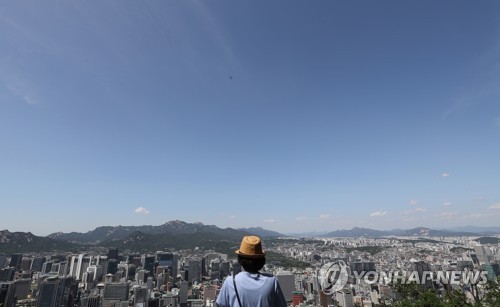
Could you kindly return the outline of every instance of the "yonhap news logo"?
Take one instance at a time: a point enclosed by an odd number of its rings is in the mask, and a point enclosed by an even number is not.
[[[353,278],[357,283],[376,284],[409,284],[413,283],[418,284],[434,283],[444,285],[474,285],[478,284],[482,285],[486,284],[488,280],[487,275],[487,271],[473,270],[464,270],[462,271],[371,271],[353,272]]]
[[[351,282],[357,284],[379,284],[383,285],[406,284],[410,284],[414,283],[423,285],[428,283],[432,283],[444,285],[485,285],[488,281],[488,272],[480,270],[465,270],[461,271],[406,271],[402,270],[386,271],[363,271],[359,272],[353,271],[351,277]],[[319,288],[325,295],[332,295],[336,292],[341,291],[348,283],[350,272],[345,262],[341,260],[326,263],[322,265],[320,269],[315,273]]]
[[[348,279],[348,275],[347,266],[345,262],[341,260],[338,260],[333,262],[329,262],[323,265],[320,269],[317,275],[318,283],[320,288],[323,293],[327,295],[331,295],[336,292],[342,290],[347,283]]]

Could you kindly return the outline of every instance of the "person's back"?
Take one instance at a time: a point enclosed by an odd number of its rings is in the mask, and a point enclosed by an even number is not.
[[[259,272],[265,263],[265,257],[262,251],[260,238],[253,236],[243,237],[240,249],[236,252],[238,255],[238,261],[245,270],[235,276],[231,276],[227,277],[216,300],[217,306],[224,307],[287,307],[286,303],[277,279],[272,275]]]
[[[277,280],[274,276],[267,274],[259,273],[241,272],[235,276],[235,282],[242,306],[263,307],[286,306],[286,301],[285,301]],[[233,277],[229,276],[225,281],[218,298],[217,301],[218,306],[239,306],[235,293],[233,281]]]

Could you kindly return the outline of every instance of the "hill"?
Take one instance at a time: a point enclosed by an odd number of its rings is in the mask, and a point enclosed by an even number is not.
[[[125,238],[105,241],[100,243],[99,246],[106,247],[115,247],[121,250],[127,250],[140,253],[158,250],[172,249],[176,250],[189,249],[193,249],[208,250],[212,249],[217,251],[226,253],[231,252],[233,253],[239,247],[239,242],[229,237],[213,233],[194,233],[172,234],[148,234],[140,232],[134,232]]]
[[[350,230],[342,230],[332,231],[322,236],[325,237],[376,237],[398,236],[417,237],[444,237],[467,236],[476,236],[479,234],[468,232],[458,232],[446,230],[434,230],[429,228],[421,227],[406,230],[398,229],[383,231],[366,228],[355,227]]]
[[[55,240],[50,238],[36,236],[29,232],[10,232],[7,230],[2,230],[0,233],[0,251],[7,253],[15,253],[38,252],[70,251],[74,250],[78,250],[80,246],[64,241]]]
[[[213,225],[205,225],[201,223],[189,223],[177,220],[174,220],[158,226],[147,225],[139,226],[102,226],[85,233],[76,233],[78,232],[64,233],[60,232],[51,234],[47,237],[57,240],[63,240],[76,243],[95,245],[105,241],[125,239],[132,234],[137,233],[156,235],[167,234],[172,235],[209,233],[219,235],[223,237],[239,241],[244,235],[250,235],[251,233],[246,231],[230,228],[223,229]]]
[[[252,227],[250,228],[239,228],[237,229],[243,231],[262,237],[284,237],[287,236],[283,234],[278,232],[264,229],[261,227]]]

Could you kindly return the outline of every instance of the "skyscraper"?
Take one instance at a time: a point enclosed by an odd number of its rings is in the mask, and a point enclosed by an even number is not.
[[[154,256],[148,255],[142,255],[141,258],[141,264],[144,270],[146,270],[150,276],[154,274],[155,258]]]
[[[16,272],[18,270],[20,270],[21,266],[22,259],[23,255],[21,254],[14,254],[12,255],[11,256],[9,266],[15,268]]]
[[[340,306],[347,307],[353,307],[354,305],[354,303],[353,294],[351,290],[343,288],[342,291],[336,292],[336,297]]]
[[[5,254],[0,254],[0,269],[4,268],[7,259]]]
[[[490,249],[486,246],[475,246],[474,248],[480,265],[490,263],[491,260],[493,260],[493,255]]]
[[[277,278],[282,291],[286,301],[288,302],[292,301],[292,295],[295,290],[295,279],[293,274],[287,271],[283,271],[276,274],[276,278]]]
[[[58,276],[52,277],[48,277],[40,283],[36,301],[36,307],[41,307],[66,306],[68,307],[73,306],[73,300],[75,299],[77,291],[77,285],[73,277],[62,278]]]
[[[188,281],[199,281],[201,278],[200,266],[200,261],[196,259],[190,259],[188,263],[189,265],[188,277]]]
[[[108,300],[116,300],[123,301],[128,300],[129,289],[129,285],[126,281],[125,283],[109,283],[105,284],[103,292],[103,299]]]
[[[433,288],[433,284],[431,278],[428,278],[427,274],[426,273],[431,271],[431,267],[430,267],[429,263],[428,263],[424,261],[418,261],[413,263],[413,267],[414,269],[418,274],[419,280],[422,285],[425,285],[426,288],[429,289]]]
[[[148,289],[145,287],[136,286],[133,288],[134,302],[134,306],[146,307],[148,306],[149,294]]]
[[[31,281],[30,277],[29,279],[19,279],[15,281],[15,297],[19,300],[23,300],[27,298],[30,291]]]
[[[41,272],[42,270],[43,264],[44,264],[46,260],[45,257],[37,257],[33,258],[30,269],[34,272]]]
[[[158,262],[158,266],[161,267],[167,267],[169,268],[170,276],[175,277],[173,278],[177,277],[178,271],[178,255],[174,253],[170,252],[157,251],[156,256],[156,261]]]
[[[112,260],[110,259],[118,260],[118,255],[119,257],[118,250],[117,248],[110,248],[108,251],[108,255],[107,253],[108,259]]]
[[[14,282],[0,282],[0,306],[9,307],[15,307],[16,302],[15,299],[15,286],[16,286]]]

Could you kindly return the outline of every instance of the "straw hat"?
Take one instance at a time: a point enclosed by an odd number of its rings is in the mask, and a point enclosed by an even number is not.
[[[259,237],[255,236],[244,236],[241,243],[240,249],[235,251],[235,253],[241,256],[247,257],[250,258],[261,258],[265,256],[264,252],[262,251],[262,247],[261,240]]]

